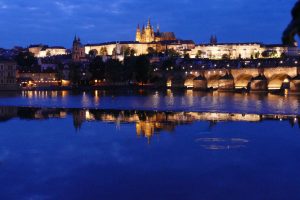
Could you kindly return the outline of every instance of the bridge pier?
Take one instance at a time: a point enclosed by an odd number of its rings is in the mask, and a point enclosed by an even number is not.
[[[234,91],[235,89],[234,79],[232,75],[230,74],[226,74],[226,75],[220,78],[218,82],[218,90],[221,91]]]
[[[290,82],[290,91],[294,93],[295,92],[300,92],[300,75],[299,73],[296,77],[292,78],[292,80]]]
[[[193,80],[193,88],[197,90],[206,90],[207,88],[207,81],[205,77],[201,75],[197,77]]]
[[[251,80],[250,86],[250,90],[253,91],[268,91],[268,82],[267,78],[263,75],[260,75],[256,77]]]

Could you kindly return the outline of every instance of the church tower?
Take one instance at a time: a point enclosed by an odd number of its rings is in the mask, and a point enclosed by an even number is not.
[[[216,35],[212,35],[210,39],[210,44],[215,45],[218,43],[217,38],[217,36]]]
[[[140,26],[138,25],[136,33],[136,40],[137,42],[141,42],[142,40],[142,36],[140,28]]]
[[[83,57],[84,59],[85,55],[85,50],[82,44],[81,45],[81,41],[79,37],[75,36],[73,41],[72,52],[72,60],[75,62],[80,62]]]
[[[145,31],[145,42],[148,43],[155,41],[154,35],[154,31],[151,25],[150,19],[149,18]]]

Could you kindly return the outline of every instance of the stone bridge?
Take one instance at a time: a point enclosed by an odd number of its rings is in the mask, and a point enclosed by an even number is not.
[[[232,91],[242,89],[256,91],[263,91],[274,90],[289,89],[292,91],[296,91],[300,92],[300,68],[296,66],[291,67],[279,67],[257,68],[222,69],[211,69],[191,70],[183,72],[168,72],[166,75],[167,87],[174,88],[187,88],[204,90],[209,89],[225,90]]]

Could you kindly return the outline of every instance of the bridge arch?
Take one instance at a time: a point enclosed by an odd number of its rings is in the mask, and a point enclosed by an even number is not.
[[[235,78],[235,88],[238,89],[249,89],[250,87],[251,81],[253,78],[253,76],[249,74],[243,74],[239,75],[239,76]]]
[[[187,75],[184,82],[184,86],[187,88],[193,88],[194,86],[194,79],[197,77],[195,75],[191,74],[189,75]]]
[[[207,80],[207,87],[213,89],[218,89],[219,87],[219,79],[223,76],[220,74],[213,74],[215,75],[211,75]]]
[[[287,74],[275,74],[271,76],[268,81],[268,89],[271,90],[277,90],[281,89],[285,88],[283,89],[288,89],[290,86],[291,77]]]

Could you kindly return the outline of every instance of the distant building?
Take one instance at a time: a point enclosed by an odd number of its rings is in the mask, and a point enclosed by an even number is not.
[[[16,82],[16,69],[17,71],[16,63],[13,61],[0,60],[0,90],[17,90],[18,88],[18,86]]]
[[[210,44],[201,44],[196,46],[190,53],[190,57],[193,58],[199,57],[197,58],[217,59],[215,60],[222,59],[236,59],[240,58],[244,59],[257,58],[278,58],[285,54],[288,55],[297,55],[298,50],[291,51],[289,47],[278,44],[279,45],[267,45],[260,43],[215,43],[216,41],[213,37]]]
[[[53,56],[63,55],[67,55],[67,49],[63,47],[59,46],[56,46],[50,47],[46,45],[38,44],[40,45],[32,45],[28,47],[28,51],[32,53],[35,57],[42,58]]]
[[[32,86],[56,86],[60,85],[61,81],[61,80],[58,79],[57,74],[58,73],[31,73],[27,72],[25,73],[19,73],[17,74],[17,78],[22,85],[23,87]]]

